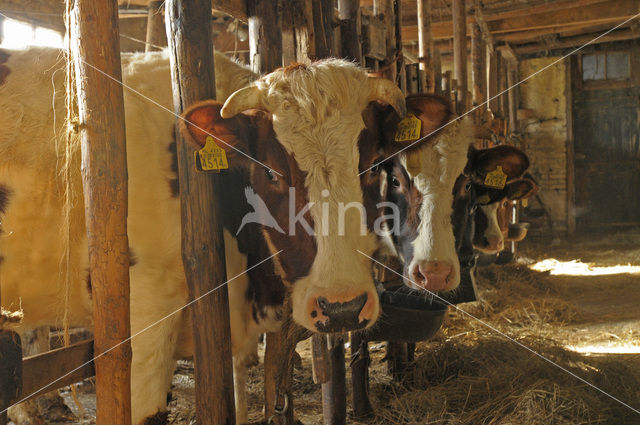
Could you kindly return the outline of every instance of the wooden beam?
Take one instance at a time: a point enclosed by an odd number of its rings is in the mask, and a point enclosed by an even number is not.
[[[457,113],[460,114],[467,111],[467,44],[465,0],[452,0],[453,20],[454,29],[453,33],[454,67],[454,77],[457,82],[458,92]]]
[[[247,4],[247,0],[212,0],[212,5],[214,9],[224,12],[244,22],[248,22]]]
[[[344,340],[342,336],[334,334],[326,334],[330,366],[330,378],[328,382],[322,384],[323,411],[324,421],[324,425],[344,425],[346,422],[346,381]]]
[[[314,24],[313,7],[312,0],[295,0],[293,3],[294,7],[292,9],[294,22],[296,53],[297,60],[302,63],[310,63],[316,59],[316,37]]]
[[[564,49],[582,46],[588,43],[593,44],[598,44],[636,39],[639,37],[630,29],[624,29],[622,30],[617,30],[595,40],[601,33],[590,34],[573,37],[563,38],[550,45],[546,45],[539,43],[528,45],[518,46],[513,50],[519,55],[526,55],[556,49]]]
[[[146,38],[145,52],[160,50],[167,45],[166,30],[165,30],[163,14],[164,2],[163,0],[155,0],[148,3],[148,11],[147,27]]]
[[[131,365],[129,285],[129,251],[127,233],[128,193],[124,109],[122,86],[117,82],[122,80],[118,23],[118,6],[116,0],[95,1],[91,0],[75,0],[71,18],[72,55],[75,62],[82,154],[82,173],[92,290],[95,348],[96,356],[111,350],[95,360],[96,376],[96,424],[131,425]],[[97,72],[96,68],[110,76],[112,80]]]
[[[360,13],[358,0],[338,0],[338,5],[341,33],[341,56],[348,59],[356,62],[362,65],[362,55],[360,41]]]
[[[222,227],[221,203],[215,196],[221,192],[222,176],[218,174],[207,174],[196,171],[194,153],[199,148],[183,138],[180,132],[176,130],[176,137],[180,191],[182,238],[182,259],[191,301],[203,297],[189,307],[193,331],[196,396],[196,411],[198,423],[204,425],[235,425],[235,412],[233,388],[233,373],[227,285],[226,284],[225,251]],[[171,62],[171,73],[175,113],[181,113],[195,102],[206,99],[215,99],[215,81],[211,21],[211,0],[167,0],[166,5],[166,24]]]
[[[95,367],[92,361],[94,354],[94,340],[87,340],[68,346],[23,358],[22,392],[20,398],[22,402],[23,399],[29,400],[47,392],[78,382],[95,375]]]
[[[431,21],[432,23],[431,8],[432,4],[431,0],[417,0],[418,39],[419,51],[420,68],[423,72],[421,74],[421,86],[424,92],[435,93],[434,72],[433,62],[434,42],[431,33]]]
[[[477,24],[472,25],[472,41],[471,52],[472,74],[472,85],[473,103],[475,107],[481,105],[474,114],[476,118],[476,123],[480,124],[484,121],[486,114],[486,106],[483,105],[486,100],[487,85],[486,64],[486,55],[487,49],[480,26]]]
[[[259,73],[270,72],[278,67],[282,66],[282,23],[280,13],[282,6],[282,0],[247,0],[247,6],[249,17],[249,35],[250,57],[251,65],[254,72]]]
[[[315,59],[330,57],[335,56],[334,47],[334,28],[333,21],[334,17],[333,0],[312,0],[312,11],[315,46]]]
[[[595,25],[608,22],[620,22],[638,13],[638,6],[636,0],[620,0],[615,2],[598,2],[581,5],[574,4],[569,7],[552,11],[533,13],[529,12],[518,17],[493,19],[497,16],[491,16],[487,11],[483,11],[483,17],[487,22],[489,30],[494,37],[498,37],[497,33],[501,34],[542,29],[559,28],[569,25],[586,26]],[[434,40],[445,39],[453,37],[453,26],[451,21],[432,22],[432,32]],[[408,25],[403,27],[403,39],[408,40],[418,40],[418,30],[416,25]],[[471,22],[468,17],[466,22]]]
[[[394,62],[396,58],[396,44],[397,46],[396,38],[394,10],[392,0],[375,0],[373,3],[373,9],[374,15],[381,19],[386,29],[387,29],[385,38],[387,54],[386,52],[386,58],[382,66],[384,70],[382,73],[383,77],[395,81],[397,76],[397,67],[391,62]]]
[[[507,63],[506,74],[507,85],[508,93],[507,91],[508,106],[509,132],[512,134],[518,132],[518,116],[517,118],[518,102],[517,98],[518,90],[516,84],[518,80],[518,67],[517,62],[510,61]]]

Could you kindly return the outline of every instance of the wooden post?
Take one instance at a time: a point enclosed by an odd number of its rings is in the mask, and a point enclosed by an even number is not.
[[[322,385],[323,409],[324,425],[344,425],[346,422],[346,404],[345,359],[344,340],[342,336],[334,334],[326,335],[330,359],[330,380]]]
[[[499,106],[499,98],[494,98],[498,93],[498,68],[499,52],[493,48],[493,52],[487,55],[488,63],[488,85],[487,94],[489,101],[489,108],[494,116],[498,116]]]
[[[283,6],[281,18],[282,34],[282,65],[287,66],[297,61],[296,52],[295,24],[294,21],[294,8],[299,0],[283,0]]]
[[[281,66],[282,66],[282,22],[281,18],[282,0],[247,0],[247,9],[249,17],[249,36],[250,58],[252,70],[257,73],[269,72]]]
[[[226,281],[225,254],[220,209],[221,203],[216,200],[215,194],[221,192],[221,176],[196,172],[193,153],[197,147],[189,143],[176,131],[182,222],[182,258],[191,300],[199,297],[215,288],[219,288],[192,305],[190,309],[193,329],[196,390],[196,410],[199,423],[203,425],[235,425],[235,415],[228,299]],[[199,100],[215,98],[215,82],[211,25],[211,0],[167,0],[166,5],[166,23],[169,45],[175,112],[180,113]]]
[[[433,56],[434,60],[433,62],[434,82],[434,93],[439,94],[443,92],[442,85],[442,77],[441,58],[439,50],[435,48]]]
[[[163,17],[163,9],[164,1],[158,0],[154,0],[148,3],[148,13],[145,52],[161,50],[154,46],[166,47],[167,43],[167,40]]]
[[[274,416],[274,425],[279,425],[284,423],[289,424],[294,424],[294,401],[292,391],[292,384],[291,380],[293,371],[292,357],[297,343],[297,336],[293,334],[288,326],[285,323],[279,332],[271,332],[266,334],[265,345],[264,370],[265,378],[265,416],[267,420],[275,414],[276,404],[279,409],[284,406],[283,396],[288,398],[288,408],[284,413],[284,417],[280,416]]]
[[[332,57],[336,55],[337,53],[335,49],[335,31],[334,0],[313,0],[313,7],[314,25],[316,37],[316,54],[317,58]]]
[[[514,86],[517,80],[517,63],[513,61],[509,61],[507,64],[507,73],[508,103],[509,131],[511,134],[518,131],[517,122],[517,111],[518,107],[517,102],[517,87]]]
[[[338,5],[341,33],[341,56],[349,60],[352,60],[362,65],[362,56],[360,38],[359,0],[338,0]]]
[[[383,68],[385,68],[384,77],[393,81],[397,81],[397,67],[395,63],[396,57],[396,38],[394,10],[394,0],[374,0],[373,5],[374,16],[375,15],[381,18],[387,31],[386,32],[386,58],[384,62]]]
[[[313,7],[312,0],[294,0],[292,3],[292,8],[294,28],[295,37],[296,55],[298,61],[302,63],[310,63],[316,59],[316,37],[315,32]]]
[[[567,175],[567,233],[570,237],[575,234],[576,228],[575,199],[575,158],[574,135],[573,93],[574,79],[577,69],[577,58],[573,56],[564,61],[566,69],[565,75],[566,117],[566,128]],[[575,79],[580,78],[577,75]]]
[[[362,420],[372,417],[374,412],[369,399],[369,369],[370,359],[368,347],[368,341],[360,336],[359,332],[351,332],[351,369],[352,391],[353,415],[355,420]]]
[[[421,82],[422,91],[426,93],[435,93],[435,81],[433,61],[434,47],[434,42],[432,37],[431,26],[432,17],[431,12],[431,0],[417,0],[418,39],[419,49],[420,68],[423,72]]]
[[[75,0],[71,20],[72,52],[75,64],[82,151],[82,172],[92,291],[95,353],[99,355],[113,347],[117,347],[96,360],[96,423],[100,425],[113,424],[131,425],[130,384],[131,360],[129,305],[129,251],[127,233],[128,193],[124,109],[122,86],[116,82],[122,80],[120,56],[117,1]],[[112,77],[114,81],[97,72],[94,67]]]
[[[453,37],[454,63],[454,77],[457,82],[457,88],[458,94],[457,99],[457,113],[462,114],[468,110],[467,95],[467,44],[465,0],[452,0]]]
[[[474,22],[472,26],[471,54],[472,58],[472,68],[473,102],[474,106],[482,105],[475,111],[476,123],[480,124],[485,121],[486,113],[486,106],[483,105],[486,100],[486,51],[486,47],[483,38],[482,32],[478,23]]]

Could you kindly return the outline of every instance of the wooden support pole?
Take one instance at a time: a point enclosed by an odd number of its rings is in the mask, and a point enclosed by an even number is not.
[[[316,15],[317,3],[320,3],[320,11],[322,18],[322,43],[319,39],[320,35],[318,24],[314,23],[316,30],[316,43],[317,49],[316,53],[318,58],[327,57],[334,57],[338,53],[335,48],[335,32],[336,28],[334,0],[314,0],[314,19]]]
[[[281,17],[282,7],[282,0],[247,0],[247,9],[249,16],[249,37],[250,59],[252,70],[257,73],[269,72],[281,66],[283,53],[282,48],[282,21]]]
[[[487,79],[486,74],[486,46],[483,39],[483,35],[479,25],[476,23],[471,24],[472,30],[471,56],[472,58],[472,89],[474,107],[485,103],[486,97],[486,83]],[[480,124],[485,121],[487,107],[483,105],[476,110],[474,114],[476,123]]]
[[[218,288],[192,305],[190,309],[193,327],[196,392],[196,411],[199,425],[235,425],[235,416],[231,346],[228,299],[226,281],[225,255],[220,204],[215,195],[221,192],[221,175],[198,173],[195,168],[194,152],[197,148],[183,138],[180,133],[176,132],[181,205],[182,231],[182,258],[189,290],[189,299],[195,299],[214,289]],[[175,112],[180,113],[199,100],[215,98],[215,82],[211,25],[211,0],[167,0],[166,5],[166,23],[169,45]]]
[[[346,382],[344,338],[339,335],[332,334],[325,336],[328,340],[327,344],[329,352],[330,370],[330,380],[322,385],[323,410],[324,422],[325,425],[344,425],[346,422]]]
[[[279,332],[271,332],[266,334],[264,363],[265,385],[264,389],[265,393],[265,417],[268,421],[273,416],[273,425],[290,424],[294,424],[294,400],[292,390],[292,379],[293,367],[292,358],[297,342],[296,337],[285,324]],[[278,415],[274,416],[276,412],[276,406],[281,409],[285,404],[284,397],[288,398],[288,409],[284,412],[284,416]]]
[[[397,69],[400,77],[399,86],[406,95],[407,91],[407,85],[404,59],[403,54],[402,31],[402,4],[400,0],[395,0],[393,4],[394,21],[395,37],[395,56],[397,60],[396,64],[394,65]]]
[[[395,82],[397,78],[397,66],[395,65],[396,55],[396,32],[394,29],[395,22],[394,13],[394,0],[373,0],[373,14],[381,19],[386,29],[387,29],[385,38],[386,46],[386,57],[382,67],[384,70],[382,76]]]
[[[341,56],[349,60],[352,60],[362,65],[362,56],[360,38],[360,19],[359,0],[338,0],[338,5],[341,33]]]
[[[145,52],[161,50],[157,46],[162,47],[166,47],[167,43],[166,31],[165,29],[163,15],[163,9],[164,1],[159,0],[155,0],[148,3],[148,13]]]
[[[421,79],[421,83],[422,91],[428,93],[435,93],[435,79],[433,62],[434,46],[434,42],[432,37],[431,28],[432,17],[431,12],[432,9],[431,0],[417,0],[418,39],[419,51],[420,69],[423,71]]]
[[[507,64],[507,78],[508,98],[509,133],[514,133],[518,131],[518,127],[517,112],[518,108],[517,101],[517,87],[514,87],[517,81],[517,63],[513,61],[509,61]]]
[[[442,77],[441,58],[439,50],[435,48],[433,55],[434,60],[433,61],[434,88],[434,94],[438,94],[442,93]]]
[[[495,97],[499,92],[498,79],[498,69],[499,52],[493,49],[493,51],[487,55],[488,63],[488,80],[487,95],[489,100],[489,104],[488,106],[494,116],[498,116],[499,106],[499,99]]]
[[[294,26],[296,53],[297,61],[303,63],[310,63],[316,59],[316,49],[317,51],[312,0],[293,0],[292,3],[293,22]]]
[[[457,99],[457,113],[462,114],[468,110],[467,97],[467,44],[466,17],[465,0],[452,0],[453,30],[454,66],[454,78],[457,82],[457,88],[458,92]]]
[[[353,414],[355,420],[362,420],[372,417],[374,412],[369,399],[369,373],[370,357],[368,347],[368,341],[362,337],[357,331],[351,334],[351,370],[352,392]]]
[[[118,6],[116,0],[95,1],[91,0],[75,0],[71,18],[72,53],[75,63],[82,155],[82,173],[92,292],[94,327],[94,346],[96,355],[114,349],[96,360],[96,424],[131,425],[131,392],[130,385],[131,363],[129,290],[129,252],[127,232],[128,195],[124,108],[122,86],[116,81],[122,81],[118,21]],[[96,69],[112,77],[115,81],[99,73]]]

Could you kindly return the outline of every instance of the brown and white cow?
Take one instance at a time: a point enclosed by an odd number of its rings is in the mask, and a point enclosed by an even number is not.
[[[472,126],[468,120],[455,120],[448,102],[440,97],[429,95],[413,95],[406,98],[408,112],[422,120],[421,136],[430,136],[427,141],[411,150],[404,150],[388,159],[384,157],[375,160],[373,168],[362,163],[363,179],[372,180],[374,176],[379,176],[380,182],[368,183],[369,188],[378,185],[381,198],[390,204],[383,212],[385,218],[384,227],[383,250],[400,258],[404,265],[404,283],[410,287],[436,292],[452,290],[460,284],[460,271],[451,220],[453,198],[452,191],[456,178],[463,170],[469,145],[472,140]],[[387,125],[380,131],[388,133],[394,129],[394,125]],[[386,140],[393,140],[393,134],[385,134]],[[363,190],[367,193],[367,182],[363,180]],[[393,208],[400,214],[394,217]],[[388,146],[387,152],[392,151]]]
[[[471,237],[473,249],[485,254],[494,254],[503,250],[508,231],[508,219],[505,206],[513,201],[530,198],[538,191],[538,185],[531,179],[522,176],[529,166],[529,160],[525,153],[518,148],[508,145],[500,145],[492,148],[479,150],[471,147],[468,154],[468,161],[463,174],[457,179],[454,191],[455,196],[454,207],[454,226],[458,235],[465,233],[463,224],[470,220],[468,233]],[[504,184],[497,187],[486,185],[487,174],[495,173],[499,166],[504,174]]]
[[[365,126],[361,114],[373,100],[388,103],[404,116],[404,97],[391,82],[367,78],[364,70],[342,60],[329,60],[308,66],[281,69],[245,86],[254,76],[248,70],[218,55],[216,59],[217,90],[221,98],[230,94],[224,106],[208,101],[189,110],[186,118],[265,164],[267,168],[229,150],[230,169],[226,178],[250,182],[275,217],[293,204],[294,219],[280,223],[287,234],[261,229],[268,253],[279,252],[272,269],[292,291],[294,321],[315,332],[361,328],[373,324],[379,313],[378,299],[370,273],[370,261],[360,253],[371,255],[376,247],[375,235],[360,232],[360,213],[345,213],[342,235],[338,232],[340,206],[364,202],[358,174],[358,140]],[[1,272],[3,307],[24,309],[23,330],[43,325],[91,326],[91,305],[87,286],[87,254],[77,145],[72,144],[73,156],[65,169],[64,59],[59,50],[33,49],[26,52],[6,52],[0,88],[0,180],[4,196],[3,237],[0,246],[4,259]],[[142,97],[125,90],[125,103],[129,174],[129,243],[138,263],[131,268],[131,326],[133,335],[157,321],[162,321],[132,339],[132,414],[135,425],[164,408],[176,357],[189,349],[177,343],[186,340],[183,314],[171,314],[185,305],[187,297],[180,252],[179,202],[175,196],[175,173],[172,169],[172,154],[166,147],[174,129],[174,118]],[[165,53],[123,55],[123,83],[170,109],[172,103],[168,59]],[[246,277],[230,282],[231,311],[234,352],[239,352],[255,326],[254,313],[260,316],[262,324],[278,320],[278,308],[247,309]],[[227,229],[225,237],[229,277],[245,270],[248,260],[234,235],[236,229]],[[226,207],[233,215],[247,207],[231,202],[239,195],[233,192]],[[199,132],[186,128],[198,140]],[[268,290],[255,299],[272,295]],[[61,179],[67,170],[71,179]],[[71,196],[64,197],[67,187]]]

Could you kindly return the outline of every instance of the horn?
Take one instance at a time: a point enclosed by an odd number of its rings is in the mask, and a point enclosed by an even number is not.
[[[264,109],[262,101],[262,93],[260,89],[254,85],[252,85],[236,91],[228,97],[220,112],[222,118],[230,118],[241,112],[251,109]]]
[[[382,78],[372,78],[368,79],[371,87],[371,93],[368,100],[371,101],[381,101],[390,105],[391,105],[401,118],[405,116],[407,111],[406,108],[405,97],[402,91],[390,80]]]

